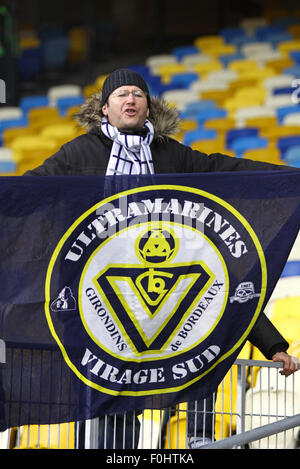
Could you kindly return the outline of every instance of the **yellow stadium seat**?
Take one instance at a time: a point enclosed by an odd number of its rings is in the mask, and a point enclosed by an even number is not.
[[[48,119],[59,118],[59,112],[57,108],[53,107],[37,107],[39,108],[34,108],[30,109],[28,113],[28,117],[29,125],[35,125],[33,124],[40,122],[38,121],[44,120],[43,121]]]
[[[256,117],[246,118],[245,121],[245,126],[248,127],[256,127],[260,129],[260,130],[272,128],[277,126],[278,120],[277,122],[277,117],[273,116],[266,116],[264,117]]]
[[[217,118],[209,119],[204,122],[203,126],[208,129],[214,129],[218,131],[219,135],[222,135],[229,130],[234,128],[235,126],[235,120],[231,118],[226,117],[224,118]]]
[[[17,170],[18,175],[22,175],[26,170],[31,169],[42,164],[44,160],[56,152],[59,148],[56,142],[52,139],[47,139],[40,136],[25,136],[16,138],[12,143],[11,147],[13,151],[13,157],[17,164],[18,169]]]
[[[287,125],[283,126],[277,125],[270,127],[261,129],[260,132],[261,137],[267,138],[268,139],[270,143],[276,143],[277,139],[284,137],[298,135],[300,135],[300,127],[298,126],[289,126]]]
[[[95,81],[95,85],[98,90],[101,89],[102,89],[104,82],[108,75],[107,74],[103,74],[99,76],[98,76]]]
[[[300,41],[299,39],[295,39],[297,40],[284,41],[278,44],[278,49],[285,54],[289,54],[291,52],[295,50],[300,50]]]
[[[227,100],[232,96],[230,89],[226,89],[224,90],[213,90],[203,91],[201,94],[201,99],[206,100],[211,100],[215,101],[215,102],[218,107],[223,107],[224,103]]]
[[[251,80],[251,81],[259,86],[263,81],[271,77],[277,76],[276,75],[276,70],[271,67],[267,66],[269,67],[265,67],[254,69],[249,69],[239,72],[239,79],[242,80]]]
[[[56,124],[48,125],[43,128],[40,133],[41,137],[46,137],[44,138],[53,140],[60,146],[67,142],[84,133],[86,133],[84,130],[79,128],[76,123],[70,122],[71,123],[60,124]]]
[[[214,71],[218,71],[223,69],[223,65],[220,61],[216,60],[212,60],[206,62],[196,63],[190,66],[190,71],[192,71],[200,75],[202,77],[200,78],[205,78],[207,74]]]
[[[77,63],[83,60],[85,56],[88,46],[88,37],[86,31],[84,27],[73,27],[69,32],[70,47],[69,52],[69,58],[72,63]]]
[[[195,141],[191,144],[191,148],[200,152],[208,154],[216,153],[220,153],[228,155],[234,157],[236,156],[234,152],[225,148],[224,138],[220,138],[218,139],[211,139]]]
[[[243,153],[243,158],[264,162],[276,164],[280,165],[284,165],[285,163],[280,157],[280,151],[276,148],[269,147],[267,148],[262,148],[258,149],[248,150]]]
[[[237,48],[235,45],[231,44],[214,44],[210,45],[206,45],[205,48],[205,52],[215,58],[217,58],[223,55],[235,54],[237,52]]]
[[[272,316],[271,320],[280,323],[280,321],[292,318],[295,319],[299,318],[300,312],[300,296],[295,297],[291,297],[281,298],[276,301],[273,309]],[[299,327],[296,329],[300,330],[300,320],[299,323]]]
[[[164,411],[162,410],[149,409],[145,409],[142,413],[137,416],[140,422],[141,428],[139,440],[138,449],[151,449],[157,447],[161,439],[161,430],[163,421]]]
[[[16,448],[24,450],[25,449],[75,449],[75,423],[62,423],[64,424],[42,425],[35,425],[25,426],[21,428],[21,434],[20,445]]]
[[[83,88],[83,95],[85,98],[89,98],[90,97],[94,94],[99,92],[99,88],[94,84],[90,84],[92,85],[88,85]]]
[[[233,118],[238,110],[242,108],[244,108],[252,106],[261,106],[262,104],[262,98],[259,96],[255,97],[251,96],[245,96],[239,97],[231,96],[223,102],[223,106],[228,112],[230,117]]]
[[[71,106],[67,109],[66,116],[67,118],[72,119],[76,113],[80,110],[80,106]]]
[[[251,98],[254,102],[260,101],[262,104],[265,100],[267,95],[267,92],[265,88],[260,86],[257,86],[253,87],[243,87],[235,91],[234,98],[235,99]]]
[[[34,129],[30,127],[12,127],[14,128],[9,128],[4,130],[3,133],[3,145],[6,147],[10,147],[13,140],[18,137],[25,136],[32,136],[36,135],[36,133]]]
[[[183,73],[187,71],[187,68],[185,64],[179,63],[173,63],[171,64],[163,64],[157,67],[157,69],[156,74],[160,76],[163,83],[167,84],[168,83],[169,83],[173,75],[179,73]]]
[[[234,70],[238,72],[239,73],[243,73],[247,71],[259,70],[259,65],[256,60],[244,59],[237,59],[239,60],[234,60],[229,63],[228,67],[230,70]]]
[[[242,88],[254,86],[258,85],[257,84],[257,77],[254,76],[256,75],[244,74],[240,75],[237,79],[233,80],[229,83],[229,90],[231,91],[232,95],[236,93],[236,91]]]
[[[284,57],[276,59],[266,60],[265,64],[266,66],[274,69],[276,73],[277,74],[281,74],[285,68],[288,68],[294,66],[294,62],[290,57],[286,56],[287,57]]]
[[[197,37],[194,41],[194,45],[200,49],[201,51],[205,49],[207,47],[215,46],[224,44],[224,40],[222,36],[214,35],[210,35],[212,36],[207,36]]]

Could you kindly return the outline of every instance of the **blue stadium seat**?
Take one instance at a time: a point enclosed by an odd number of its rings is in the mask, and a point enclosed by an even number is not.
[[[291,165],[292,166],[296,163],[300,163],[300,145],[296,145],[287,149],[286,153],[285,154],[285,161],[287,165]]]
[[[70,41],[68,37],[64,36],[57,36],[55,37],[50,37],[46,39],[42,42],[43,66],[45,70],[50,71],[54,71],[61,70],[65,65],[67,61],[70,45]]]
[[[300,65],[298,64],[293,65],[295,66],[284,68],[282,73],[286,74],[290,74],[296,76],[294,77],[299,78],[300,76]]]
[[[28,111],[33,108],[40,107],[45,107],[49,106],[49,100],[47,96],[46,96],[41,95],[37,96],[33,95],[35,96],[28,96],[21,99],[19,104],[24,113],[24,115],[27,115]]]
[[[244,55],[238,52],[239,53],[229,54],[220,55],[219,58],[219,59],[222,63],[224,68],[227,68],[229,64],[233,61],[237,60],[241,60],[245,58]]]
[[[292,59],[293,61],[294,59],[295,65],[300,65],[300,50],[294,50],[289,53],[289,54]]]
[[[266,148],[267,148],[268,144],[268,140],[269,139],[257,136],[250,137],[252,136],[249,137],[239,138],[234,141],[231,146],[231,148],[235,153],[237,158],[242,158],[245,151],[253,149]]]
[[[279,124],[282,124],[282,122],[285,116],[292,113],[299,113],[300,111],[300,105],[299,105],[293,104],[295,105],[280,107],[276,109],[277,117]]]
[[[200,128],[195,130],[189,131],[184,134],[184,143],[185,145],[189,145],[194,142],[200,140],[212,139],[216,139],[218,134],[216,130],[212,129],[204,129]]]
[[[176,56],[178,61],[181,61],[184,56],[187,55],[195,54],[199,54],[199,48],[195,47],[197,46],[190,45],[192,46],[181,46],[177,47],[172,50],[172,54]]]
[[[258,128],[250,127],[246,127],[248,128],[238,128],[227,131],[226,136],[226,147],[227,149],[231,149],[233,144],[235,140],[242,138],[251,137],[257,137],[259,133],[259,132]]]
[[[187,73],[174,74],[171,79],[171,85],[178,85],[188,90],[192,82],[197,80],[199,79],[199,75],[195,73]]]
[[[300,276],[300,261],[288,261],[285,266],[281,274],[281,278],[284,277]]]
[[[214,107],[216,108],[211,108],[203,109],[196,113],[194,117],[197,121],[199,125],[202,125],[205,121],[209,119],[227,117],[228,114],[226,110],[221,108],[218,108]]]
[[[0,173],[15,173],[17,168],[16,162],[12,161],[0,161]]]
[[[285,160],[285,157],[288,150],[289,149],[294,146],[299,146],[300,144],[300,135],[294,135],[296,136],[283,137],[279,138],[277,142],[277,145],[280,151],[282,159]]]
[[[68,97],[60,98],[57,101],[57,107],[61,116],[65,116],[69,107],[74,106],[79,106],[83,104],[85,100],[86,99],[82,96],[72,96]]]
[[[16,127],[25,127],[28,125],[28,121],[26,117],[21,117],[23,118],[10,120],[0,122],[0,146],[4,145],[3,144],[3,131],[6,129]]]

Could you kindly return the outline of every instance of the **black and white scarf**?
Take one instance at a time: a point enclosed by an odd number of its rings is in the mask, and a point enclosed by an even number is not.
[[[106,117],[104,117],[101,124],[101,128],[104,134],[113,141],[110,157],[107,168],[106,175],[139,174],[154,174],[154,171],[152,157],[150,146],[154,136],[154,129],[150,121],[146,120],[144,125],[145,135],[136,135],[120,131],[109,123]]]

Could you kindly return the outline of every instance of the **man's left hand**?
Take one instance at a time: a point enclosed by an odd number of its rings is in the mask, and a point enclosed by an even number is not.
[[[297,358],[290,355],[284,352],[277,352],[274,356],[273,354],[272,360],[275,362],[282,362],[283,364],[283,369],[279,372],[283,375],[287,377],[294,373],[294,372],[298,370],[299,366],[299,361]]]

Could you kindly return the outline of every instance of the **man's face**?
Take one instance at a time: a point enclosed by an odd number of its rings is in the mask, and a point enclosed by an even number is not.
[[[123,86],[118,88],[109,96],[108,101],[102,108],[103,115],[107,117],[110,124],[116,127],[120,130],[131,130],[143,127],[145,121],[149,114],[148,104],[146,94],[139,88],[135,86]]]

